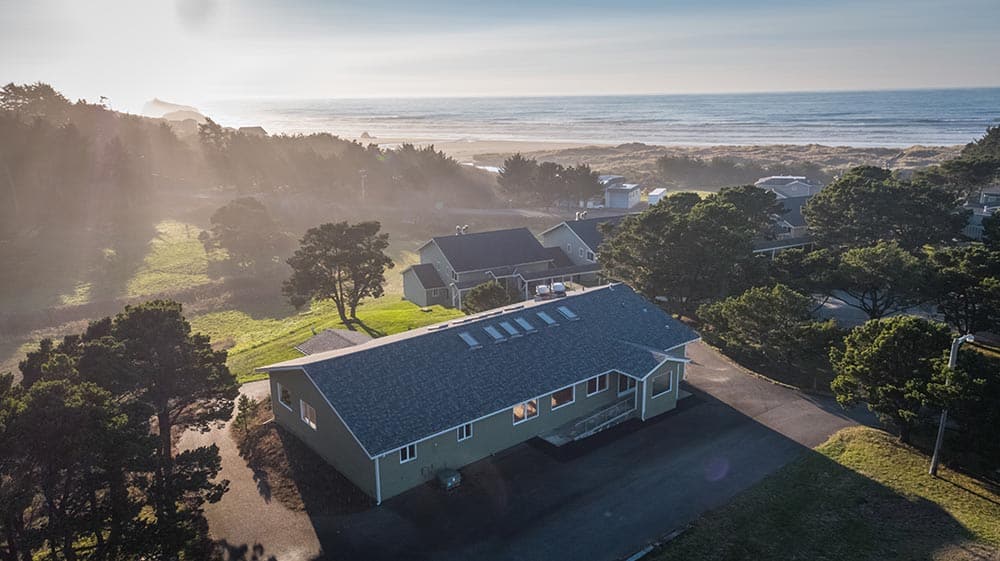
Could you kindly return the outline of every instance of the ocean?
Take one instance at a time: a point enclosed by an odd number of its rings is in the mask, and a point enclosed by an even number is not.
[[[405,138],[426,141],[496,140],[576,142],[610,144],[637,142],[667,145],[733,145],[810,144],[899,147],[913,145],[960,145],[982,136],[987,127],[1000,124],[1000,88],[970,89],[681,95],[577,96],[528,97],[214,100],[200,104],[199,109],[226,126],[260,125],[272,133],[328,132],[347,137]]]

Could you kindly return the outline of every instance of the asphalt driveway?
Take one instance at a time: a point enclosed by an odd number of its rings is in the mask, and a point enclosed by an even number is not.
[[[371,559],[579,559],[612,560],[625,557],[661,536],[687,524],[705,510],[724,504],[739,492],[818,444],[838,429],[855,424],[831,399],[811,397],[746,374],[701,344],[689,347],[688,389],[695,393],[672,412],[645,423],[632,421],[573,445],[557,448],[533,440],[465,468],[462,489],[446,495],[428,484],[361,513],[335,517],[292,512],[275,502],[266,503],[257,490],[251,473],[221,433],[203,437],[219,441],[223,455],[223,476],[232,480],[231,489],[222,502],[207,509],[212,535],[234,545],[234,559],[259,544],[258,552],[281,561]]]

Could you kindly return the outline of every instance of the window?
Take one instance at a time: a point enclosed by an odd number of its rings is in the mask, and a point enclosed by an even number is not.
[[[458,280],[458,275],[456,271],[452,270],[451,272],[451,276],[454,282]]]
[[[289,390],[279,383],[277,384],[278,394],[278,399],[281,404],[291,411],[293,410],[293,399],[291,394]]]
[[[473,434],[472,425],[470,422],[461,426],[457,430],[457,440],[460,442],[471,438]]]
[[[594,252],[590,251],[586,251],[586,259],[592,262],[596,261]]]
[[[567,243],[566,246],[566,252],[568,255],[572,255],[572,245],[571,243]]]
[[[570,386],[570,387],[560,390],[551,394],[551,409],[555,410],[559,408],[573,403],[575,399],[575,386]]]
[[[536,332],[536,328],[532,325],[525,319],[522,317],[515,318],[515,322],[521,327],[528,333]]]
[[[304,401],[300,400],[300,408],[301,420],[310,427],[315,430],[317,428],[316,417],[316,412],[313,407]]]
[[[579,257],[583,258],[585,254],[585,250],[581,247],[578,251]]]
[[[494,326],[491,325],[484,327],[484,331],[496,342],[501,342],[505,340],[505,338]]]
[[[416,459],[416,446],[414,443],[403,448],[401,448],[399,452],[400,456],[400,462],[401,464],[409,462]]]
[[[472,335],[467,332],[460,332],[459,336],[469,347],[473,349],[480,348],[481,346],[478,342]]]
[[[507,332],[510,337],[517,337],[521,335],[514,326],[510,323],[505,321],[500,323],[501,328],[502,328]]]
[[[587,380],[587,395],[588,397],[604,391],[608,389],[608,377],[606,373]]]
[[[562,315],[567,319],[572,321],[573,320],[579,319],[578,317],[572,310],[565,306],[559,306],[557,309],[561,315]]]
[[[513,423],[515,425],[535,417],[538,415],[537,400],[529,400],[513,407]]]
[[[551,326],[557,325],[555,321],[550,315],[543,311],[542,311],[535,313],[546,325]]]
[[[621,395],[631,392],[635,389],[637,384],[636,380],[622,374],[618,374],[618,394]]]
[[[652,397],[656,397],[668,393],[672,390],[672,381],[673,371],[671,370],[653,377],[651,380],[652,382]]]

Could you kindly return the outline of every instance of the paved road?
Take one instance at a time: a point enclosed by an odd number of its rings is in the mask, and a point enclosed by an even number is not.
[[[234,483],[222,502],[207,509],[213,535],[232,544],[263,544],[265,554],[282,561],[318,559],[542,559],[620,559],[675,528],[680,528],[706,510],[725,504],[736,494],[816,445],[837,430],[856,423],[827,398],[813,398],[746,374],[703,345],[689,348],[688,386],[695,393],[675,411],[647,423],[631,422],[560,450],[541,443],[527,443],[464,469],[466,482],[457,494],[445,495],[430,486],[421,487],[362,513],[337,518],[290,512],[277,503],[265,503],[257,492],[251,474],[223,434],[206,436],[221,442],[224,476]]]

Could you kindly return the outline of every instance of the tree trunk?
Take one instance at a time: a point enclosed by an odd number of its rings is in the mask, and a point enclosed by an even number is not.
[[[156,503],[158,525],[172,523],[173,515],[175,509],[171,483],[173,462],[171,432],[172,424],[168,413],[162,412],[157,415],[160,441],[160,454],[157,476],[157,483],[160,491]]]
[[[909,424],[905,423],[899,423],[899,441],[904,444],[910,444],[911,434],[911,428]]]

